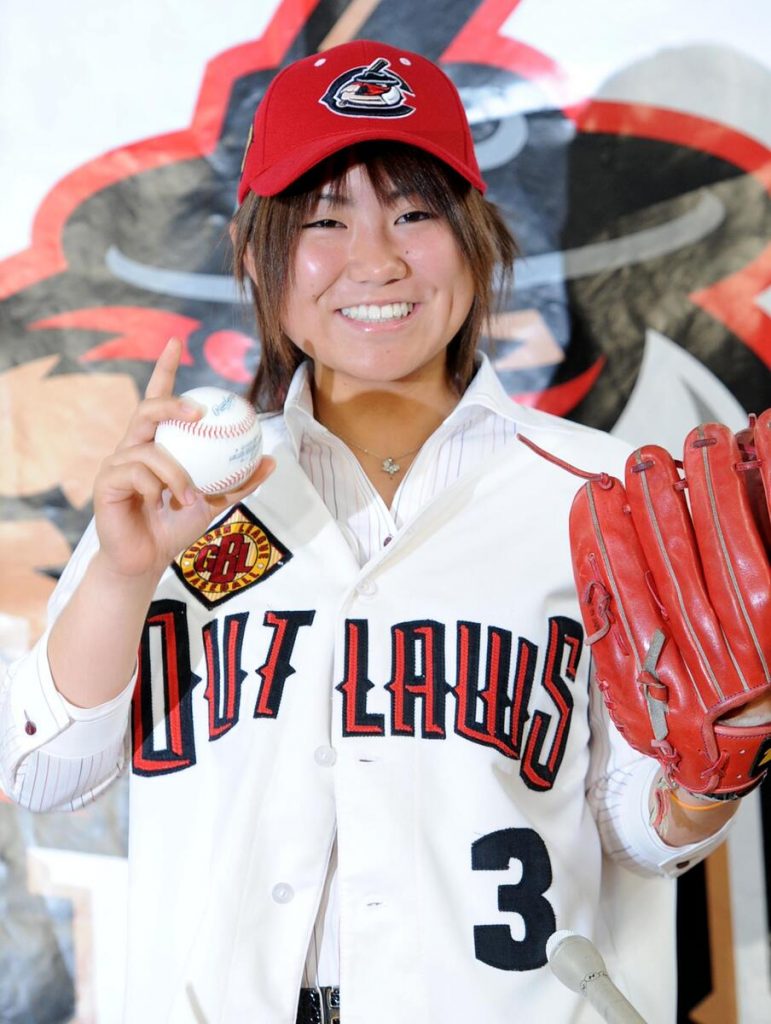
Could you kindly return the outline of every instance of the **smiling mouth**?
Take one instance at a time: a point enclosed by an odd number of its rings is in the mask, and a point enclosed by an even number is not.
[[[390,322],[406,318],[412,311],[415,303],[407,302],[397,302],[382,305],[366,304],[341,308],[340,311],[342,315],[349,319],[367,323],[377,323]]]

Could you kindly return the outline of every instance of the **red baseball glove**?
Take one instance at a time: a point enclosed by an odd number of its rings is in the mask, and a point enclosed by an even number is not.
[[[760,782],[771,763],[771,723],[745,727],[725,721],[771,689],[771,538],[768,509],[771,504],[771,413],[769,409],[736,437],[724,424],[701,425],[686,436],[682,465],[658,445],[635,450],[626,462],[625,483],[605,475],[589,479],[574,499],[569,521],[575,578],[588,642],[592,647],[598,681],[612,720],[633,748],[660,760],[669,781],[696,793],[727,799],[743,795]]]

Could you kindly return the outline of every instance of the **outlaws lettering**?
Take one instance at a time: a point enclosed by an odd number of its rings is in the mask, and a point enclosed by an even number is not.
[[[550,617],[540,683],[555,710],[529,712],[539,652],[536,644],[501,627],[488,625],[484,642],[486,652],[483,665],[483,625],[462,619],[455,624],[455,681],[446,679],[446,624],[430,619],[395,623],[391,628],[391,666],[388,680],[378,684],[370,679],[368,620],[350,619],[344,621],[343,679],[334,687],[341,695],[342,736],[398,736],[445,740],[450,720],[456,736],[492,749],[520,763],[521,780],[532,790],[549,790],[554,784],[566,747],[574,703],[570,683],[574,682],[583,642],[582,626],[566,616]],[[151,608],[141,642],[133,714],[134,772],[148,776],[184,770],[196,764],[193,688],[202,680],[192,672],[186,610],[183,602],[157,601]],[[224,736],[239,722],[243,684],[250,674],[243,666],[244,650],[255,647],[244,643],[249,612],[214,619],[202,628],[206,684],[200,692],[206,704],[209,742]],[[310,642],[305,629],[313,624],[314,611],[265,611],[262,626],[272,632],[263,664],[251,666],[251,676],[258,678],[253,717],[278,719],[285,686],[303,686],[303,674],[288,682],[298,671],[292,660],[298,645]],[[368,707],[374,689],[388,694],[390,717]]]

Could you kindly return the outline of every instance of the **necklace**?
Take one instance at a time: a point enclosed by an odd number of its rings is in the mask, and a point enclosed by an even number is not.
[[[348,445],[370,456],[379,460],[381,464],[381,469],[391,477],[392,477],[401,470],[399,460],[416,453],[423,446],[421,445],[395,456],[385,456],[379,455],[368,449],[345,439],[341,438]]]

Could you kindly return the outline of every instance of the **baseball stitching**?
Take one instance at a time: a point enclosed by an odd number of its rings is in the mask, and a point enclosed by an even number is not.
[[[254,409],[250,409],[249,415],[237,423],[229,426],[221,425],[205,425],[198,421],[191,422],[187,421],[171,420],[163,421],[163,425],[173,426],[196,436],[212,439],[238,437],[247,432],[257,419]]]
[[[247,478],[255,467],[247,467],[239,471],[234,473],[227,477],[222,478],[207,485],[198,488],[203,494],[215,494],[229,490]]]

